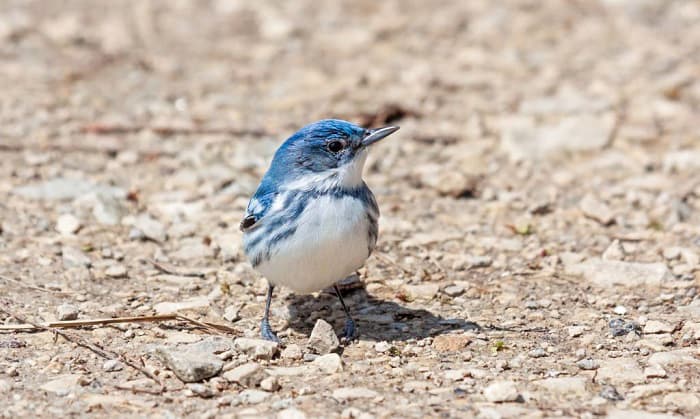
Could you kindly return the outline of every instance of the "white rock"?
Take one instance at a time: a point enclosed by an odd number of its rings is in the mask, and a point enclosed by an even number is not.
[[[571,326],[567,328],[567,330],[569,337],[577,337],[581,336],[584,332],[585,330],[585,326]]]
[[[60,305],[57,309],[57,314],[58,320],[66,321],[69,320],[76,320],[79,314],[79,310],[76,306],[69,304],[65,303]]]
[[[123,278],[127,276],[127,270],[125,266],[120,264],[116,264],[111,266],[105,271],[105,275],[112,278]]]
[[[624,258],[625,254],[624,250],[621,244],[620,244],[619,240],[615,239],[607,248],[602,255],[602,259],[607,260],[621,260]]]
[[[579,207],[585,216],[593,219],[604,225],[610,225],[614,220],[614,214],[607,204],[599,200],[589,193],[579,202]]]
[[[64,235],[68,235],[73,234],[79,230],[81,226],[81,222],[78,218],[71,214],[63,214],[58,217],[56,225],[56,230],[60,233]]]
[[[135,220],[134,227],[143,233],[144,236],[149,239],[158,242],[164,242],[167,238],[166,231],[163,224],[146,214],[142,214]]]
[[[467,371],[463,369],[458,369],[454,370],[448,370],[444,372],[444,377],[446,380],[453,381],[459,381],[463,379],[469,375],[468,371]]]
[[[671,333],[675,330],[675,326],[668,323],[656,320],[648,320],[645,325],[643,331],[646,334]]]
[[[669,366],[696,365],[700,364],[700,359],[697,358],[698,354],[697,349],[677,349],[677,350],[665,352],[657,352],[651,355],[648,360],[648,365],[656,364],[662,367]]]
[[[267,377],[260,382],[260,388],[266,391],[273,392],[279,390],[281,386],[280,386],[278,378],[274,376],[269,376],[271,377]]]
[[[268,360],[273,358],[277,353],[279,349],[279,345],[277,343],[261,339],[245,338],[236,338],[233,345],[237,351],[243,352],[254,358],[260,360],[264,359]]]
[[[514,382],[510,381],[499,381],[491,384],[484,389],[483,392],[486,399],[491,402],[504,402],[517,401],[520,395]]]
[[[312,361],[311,365],[317,368],[321,371],[327,374],[335,373],[343,370],[343,364],[341,359],[339,355],[335,353],[329,353],[318,357],[313,361]]]
[[[207,297],[196,297],[191,299],[179,302],[162,302],[155,305],[154,308],[157,314],[168,314],[175,313],[179,311],[207,307],[209,306],[209,301]]]
[[[184,351],[167,347],[160,347],[155,350],[156,354],[165,365],[181,380],[188,383],[201,381],[214,376],[218,374],[223,367],[223,361],[209,353],[193,351]]]
[[[226,307],[223,316],[224,319],[230,322],[235,322],[239,320],[240,320],[239,310],[238,306],[231,305]]]
[[[587,379],[584,377],[557,377],[553,378],[549,378],[541,380],[537,380],[533,382],[536,386],[546,389],[548,393],[565,396],[567,395],[580,396],[587,394],[586,385]]]
[[[41,389],[48,392],[54,393],[59,396],[65,396],[69,394],[79,388],[79,382],[82,376],[78,374],[67,374],[58,377],[40,386],[40,390]]]
[[[623,306],[619,305],[617,306],[615,306],[613,310],[614,313],[620,315],[624,315],[627,313],[627,309]]]
[[[700,397],[696,394],[689,392],[674,392],[668,394],[664,396],[663,401],[663,405],[670,405],[675,406],[686,411],[692,411],[697,410],[700,405]]]
[[[312,331],[307,344],[307,348],[313,352],[319,354],[326,354],[335,351],[339,348],[340,343],[336,334],[331,325],[322,319],[318,319]]]
[[[107,372],[112,372],[119,371],[123,369],[123,367],[122,363],[118,360],[114,359],[110,359],[110,360],[105,361],[103,365],[103,370]]]
[[[282,358],[289,359],[298,360],[302,358],[303,354],[301,349],[298,345],[294,344],[289,344],[282,350],[281,355]]]
[[[306,419],[307,415],[303,412],[302,411],[295,408],[286,408],[288,409],[281,410],[277,415],[277,419]]]
[[[342,387],[333,391],[332,396],[335,399],[339,401],[346,401],[365,398],[374,398],[378,396],[378,394],[376,391],[369,389],[365,387]]]
[[[385,341],[380,341],[382,342],[377,342],[374,346],[375,351],[379,353],[383,353],[391,349],[392,345]]]
[[[645,378],[643,372],[636,361],[634,359],[626,358],[613,358],[615,359],[601,360],[599,369],[597,371],[597,380],[604,383],[616,385],[616,384],[637,383],[644,382]]]
[[[62,260],[63,266],[67,269],[77,267],[90,267],[92,263],[89,257],[85,253],[78,249],[73,247],[66,246],[62,248]]]
[[[249,388],[258,386],[265,377],[264,371],[258,363],[251,362],[239,366],[231,370],[227,371],[223,374],[223,378],[230,382],[236,383]]]
[[[569,265],[565,265],[565,272],[570,275],[578,275],[582,276],[587,280],[601,287],[607,288],[614,285],[619,285],[632,287],[645,286],[659,287],[663,281],[670,278],[671,274],[664,263],[645,263],[614,261],[609,261],[593,258],[583,262]]]
[[[411,297],[415,299],[424,299],[429,300],[434,298],[438,294],[439,290],[439,284],[425,283],[427,284],[411,285],[404,285],[403,288],[406,293]]]
[[[645,377],[650,378],[663,378],[667,376],[667,372],[660,366],[656,364],[653,364],[648,367],[644,369],[644,373]]]
[[[264,401],[270,397],[271,393],[261,390],[247,389],[242,391],[239,395],[240,400],[244,403],[251,404],[258,404]]]

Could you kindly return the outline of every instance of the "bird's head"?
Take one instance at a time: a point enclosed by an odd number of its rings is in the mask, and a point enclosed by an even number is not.
[[[310,124],[301,129],[285,141],[276,152],[267,176],[274,178],[278,183],[301,181],[305,179],[316,179],[323,180],[333,176],[337,183],[349,186],[355,186],[361,182],[361,175],[369,146],[388,136],[400,128],[396,126],[390,126],[374,129],[366,129],[342,120],[327,119]]]

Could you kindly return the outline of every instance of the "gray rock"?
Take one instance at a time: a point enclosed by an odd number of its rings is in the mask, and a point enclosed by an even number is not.
[[[68,235],[76,233],[81,227],[81,223],[78,218],[71,214],[63,214],[58,217],[56,225],[56,231],[64,235]]]
[[[239,384],[244,387],[250,388],[258,386],[265,377],[264,369],[257,363],[252,362],[250,363],[246,363],[224,373],[223,376],[227,381]]]
[[[166,231],[163,224],[146,214],[141,214],[136,220],[133,227],[142,232],[145,238],[161,243],[166,241],[167,237]]]
[[[614,220],[614,213],[607,205],[590,194],[588,194],[579,202],[579,207],[585,216],[593,219],[604,225],[610,225]]]
[[[241,401],[246,404],[258,404],[264,401],[269,397],[270,397],[271,393],[264,391],[251,389],[247,389],[242,391],[239,395]]]
[[[212,390],[209,386],[202,384],[194,383],[192,384],[188,384],[187,388],[195,395],[204,398],[210,398],[214,396],[214,392]]]
[[[57,309],[57,314],[58,320],[66,321],[69,320],[76,320],[79,314],[79,310],[75,305],[67,304],[61,304]]]
[[[596,360],[588,358],[587,359],[583,359],[577,362],[577,364],[576,364],[580,369],[585,370],[595,370],[599,368],[599,364]]]
[[[338,350],[340,343],[336,334],[331,325],[322,319],[318,319],[312,331],[307,344],[307,348],[313,352],[319,354],[327,354]]]
[[[92,263],[90,258],[83,252],[76,248],[67,246],[62,248],[62,260],[63,266],[67,269],[77,267],[90,267]]]
[[[520,395],[514,382],[510,381],[497,381],[486,387],[483,391],[484,397],[491,402],[511,402],[519,399]]]
[[[233,343],[234,349],[240,352],[243,352],[255,359],[264,359],[268,360],[273,358],[277,353],[279,349],[279,345],[277,343],[261,339],[245,338],[236,338]]]
[[[587,280],[601,287],[606,288],[615,285],[619,285],[632,287],[645,286],[660,286],[663,281],[671,277],[671,274],[667,267],[664,263],[644,263],[602,260],[593,258],[582,262],[564,266],[566,274],[583,276]]]
[[[669,366],[684,366],[682,365],[693,366],[700,365],[700,359],[696,358],[697,351],[692,348],[677,349],[672,351],[662,352],[657,352],[651,355],[648,360],[648,365],[656,364],[662,367]]]
[[[223,367],[223,361],[211,354],[199,352],[187,351],[187,352],[176,349],[165,347],[158,347],[155,352],[164,364],[181,380],[188,383],[193,382],[198,382],[216,375],[220,372]]]
[[[599,395],[605,399],[613,401],[617,401],[624,400],[624,397],[622,397],[615,387],[611,385],[603,385],[599,394]]]
[[[106,225],[119,225],[126,212],[126,210],[122,201],[122,200],[111,194],[103,193],[97,193],[95,196],[95,200],[92,209],[92,214],[99,223]]]
[[[542,348],[536,348],[528,352],[528,356],[532,358],[538,358],[545,357],[548,355],[546,351]]]
[[[343,364],[341,359],[339,355],[335,353],[329,353],[318,357],[313,361],[312,361],[311,365],[317,368],[321,371],[327,374],[330,374],[342,371],[343,369]]]
[[[123,365],[119,360],[113,359],[111,359],[104,362],[103,366],[103,370],[107,372],[112,372],[119,371],[123,369]]]
[[[332,396],[335,399],[339,401],[347,401],[359,399],[370,398],[374,398],[378,396],[378,394],[376,391],[369,389],[365,387],[342,387],[333,391]]]
[[[459,295],[463,294],[465,290],[463,286],[461,285],[451,285],[444,288],[443,291],[446,295],[453,297],[459,296]]]

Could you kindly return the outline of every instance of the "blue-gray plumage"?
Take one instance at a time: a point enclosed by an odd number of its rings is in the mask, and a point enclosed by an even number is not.
[[[333,285],[346,314],[345,339],[351,339],[355,333],[354,323],[335,283],[362,266],[373,250],[377,240],[379,210],[373,194],[361,178],[368,147],[399,129],[393,126],[376,129],[365,129],[348,122],[339,120],[322,120],[304,127],[284,142],[275,153],[271,164],[249,204],[242,225],[244,250],[252,265],[266,277],[269,283],[265,312],[261,325],[263,338],[278,341],[269,324],[269,309],[274,285],[283,285],[302,293],[314,292]]]

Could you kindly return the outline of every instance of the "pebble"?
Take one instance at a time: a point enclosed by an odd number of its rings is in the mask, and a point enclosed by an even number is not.
[[[569,337],[577,337],[581,336],[584,332],[586,327],[582,326],[571,326],[567,328],[567,330]]]
[[[277,419],[307,419],[307,415],[305,413],[298,409],[294,408],[286,408],[288,409],[281,410],[277,415]]]
[[[214,392],[209,386],[202,384],[196,383],[188,384],[187,388],[195,395],[204,398],[210,398],[214,396]]]
[[[167,237],[166,231],[163,224],[146,214],[142,214],[135,219],[134,227],[142,233],[145,238],[161,243],[166,241]]]
[[[676,326],[668,323],[656,320],[648,320],[643,328],[643,332],[646,334],[672,333],[675,330]]]
[[[617,401],[624,400],[624,397],[622,397],[615,387],[611,385],[605,385],[601,387],[601,391],[599,392],[599,396],[612,401]]]
[[[569,395],[576,395],[581,396],[587,394],[586,387],[587,378],[583,377],[555,377],[553,378],[548,378],[541,380],[534,381],[534,384],[539,387],[545,388],[550,394]]]
[[[342,371],[343,369],[343,364],[341,359],[339,355],[335,353],[329,353],[318,357],[313,361],[312,361],[311,365],[317,368],[321,371],[327,374],[330,374]]]
[[[459,296],[459,295],[463,294],[465,290],[464,286],[460,285],[451,285],[449,286],[444,288],[443,291],[446,295],[453,297]]]
[[[200,297],[195,297],[188,300],[177,302],[169,302],[169,301],[157,303],[153,307],[157,314],[170,314],[175,313],[179,311],[199,308],[208,307],[210,303],[208,298],[205,295]]]
[[[260,388],[265,391],[274,392],[280,389],[281,387],[278,378],[274,376],[269,376],[271,377],[267,377],[260,382]]]
[[[597,379],[603,383],[614,384],[639,383],[644,381],[645,379],[642,369],[639,366],[636,360],[629,358],[616,358],[616,359],[599,360],[600,365],[597,371]]]
[[[49,392],[54,393],[59,396],[65,396],[76,390],[79,386],[82,376],[78,374],[66,374],[53,379],[40,386],[39,388],[45,391]]]
[[[110,359],[110,360],[105,361],[103,365],[103,370],[107,372],[112,372],[119,371],[123,369],[123,364],[118,360],[114,359]]]
[[[429,284],[411,285],[404,285],[403,288],[404,292],[409,295],[413,299],[421,299],[430,300],[434,298],[438,294],[439,290],[439,285],[437,284],[427,283]]]
[[[660,366],[656,364],[653,364],[648,366],[648,367],[644,369],[644,373],[645,377],[650,378],[663,378],[667,376],[667,372]]]
[[[183,351],[167,347],[158,347],[154,352],[161,360],[181,381],[189,383],[194,382],[198,382],[216,375],[223,369],[223,361],[214,355],[209,353],[190,351]]]
[[[278,343],[256,338],[238,338],[234,340],[233,346],[235,350],[242,352],[258,360],[268,360],[273,358],[278,353],[279,347]]]
[[[106,225],[119,225],[126,212],[123,203],[115,196],[112,194],[98,193],[95,196],[95,201],[92,209],[92,213],[98,223]]]
[[[250,388],[258,386],[265,377],[264,369],[257,363],[251,362],[239,366],[231,370],[224,372],[223,377],[229,382],[236,383],[244,387]]]
[[[227,321],[232,323],[237,321],[240,320],[239,307],[234,305],[230,305],[226,307],[224,311],[223,318]]]
[[[580,201],[579,206],[584,215],[597,221],[603,225],[610,225],[614,220],[614,214],[609,206],[592,195],[588,194]]]
[[[379,353],[383,353],[389,351],[392,347],[392,345],[385,341],[379,341],[381,342],[377,342],[374,346],[374,350]]]
[[[285,359],[297,360],[301,359],[303,355],[301,349],[298,345],[294,344],[289,344],[281,351],[281,357]]]
[[[624,258],[625,254],[623,247],[621,245],[619,240],[615,239],[601,255],[602,259],[607,260],[621,260]]]
[[[433,337],[432,348],[439,352],[443,353],[454,352],[462,351],[472,341],[467,335],[463,334],[445,334],[443,335],[439,335],[434,338]]]
[[[338,350],[340,343],[336,334],[331,325],[322,319],[318,319],[312,331],[307,344],[307,348],[311,351],[317,354],[327,354]]]
[[[77,320],[79,313],[79,309],[75,305],[67,304],[61,304],[57,309],[57,314],[58,320],[64,321],[71,320]]]
[[[110,266],[105,272],[105,275],[112,278],[123,278],[127,276],[127,270],[125,266],[120,264]]]
[[[623,306],[619,305],[617,306],[615,306],[613,310],[614,313],[620,315],[624,315],[627,313],[627,309]]]
[[[376,391],[369,389],[365,387],[342,387],[334,390],[332,393],[333,398],[339,401],[347,401],[359,399],[370,398],[374,398],[379,395]]]
[[[487,386],[483,391],[484,397],[491,402],[509,402],[518,400],[521,397],[514,382],[512,381],[497,381]]]
[[[76,248],[67,246],[62,248],[62,261],[64,268],[68,269],[76,267],[90,267],[92,263],[90,258],[83,252]]]
[[[78,218],[71,214],[63,214],[58,217],[56,225],[56,230],[60,233],[64,235],[70,235],[75,233],[79,230],[81,226],[81,222]]]
[[[596,360],[589,358],[585,359],[583,359],[577,362],[577,364],[576,364],[580,369],[585,370],[595,370],[599,368],[599,364]]]
[[[548,355],[546,351],[542,348],[536,348],[528,352],[528,356],[532,358],[538,358],[545,357]]]
[[[240,400],[244,403],[249,404],[258,404],[264,401],[272,394],[266,391],[251,389],[247,389],[242,391],[239,395]]]

